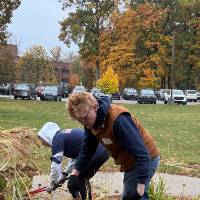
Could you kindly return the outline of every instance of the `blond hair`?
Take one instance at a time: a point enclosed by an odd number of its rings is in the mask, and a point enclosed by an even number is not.
[[[98,105],[98,103],[96,99],[91,93],[87,92],[83,92],[81,93],[76,93],[72,94],[69,96],[67,108],[70,116],[75,119],[76,119],[82,116],[91,108]]]

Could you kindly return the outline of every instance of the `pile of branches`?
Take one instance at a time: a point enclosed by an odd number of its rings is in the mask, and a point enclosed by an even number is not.
[[[1,159],[0,168],[0,199],[7,199],[6,194],[12,194],[12,199],[23,199],[23,190],[27,191],[30,183],[30,177],[38,173],[38,169],[30,159],[33,144],[39,145],[38,141],[33,129],[23,128],[14,128],[16,129],[4,130],[0,130],[0,161]]]

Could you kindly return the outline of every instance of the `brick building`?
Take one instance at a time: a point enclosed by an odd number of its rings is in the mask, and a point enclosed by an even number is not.
[[[70,64],[60,61],[55,62],[54,60],[52,63],[54,67],[56,73],[57,79],[58,77],[59,82],[68,83],[69,83],[69,72]]]

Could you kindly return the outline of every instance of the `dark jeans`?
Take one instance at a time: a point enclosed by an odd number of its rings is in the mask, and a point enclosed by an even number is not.
[[[137,192],[138,177],[138,173],[137,169],[134,168],[124,173],[124,178],[123,183],[124,181],[124,186],[122,196],[122,200],[149,200],[148,191],[149,186],[151,179],[155,173],[157,168],[158,168],[160,160],[160,156],[157,157],[151,160],[151,167],[149,176],[145,184],[145,192],[143,196],[144,197],[140,197]]]

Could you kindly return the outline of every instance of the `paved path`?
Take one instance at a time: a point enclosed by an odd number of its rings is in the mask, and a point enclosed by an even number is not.
[[[156,174],[153,180],[157,185],[159,179],[163,179],[166,185],[166,194],[169,194],[177,196],[184,196],[197,197],[200,193],[200,178],[188,177],[186,176],[172,175],[161,173],[160,174]],[[110,173],[108,172],[98,172],[91,180],[91,185],[92,183],[93,190],[96,194],[101,195],[103,194],[109,196],[118,195],[122,192],[123,184],[123,174],[119,172]],[[58,189],[51,195],[54,195],[54,200],[61,200],[63,196],[68,197],[67,199],[70,199],[70,196],[67,191],[66,183],[62,188]],[[33,177],[33,182],[32,187],[34,188],[38,188],[38,184],[42,184],[42,186],[46,185],[47,181],[47,176],[37,176]],[[200,200],[200,195],[199,198]]]

